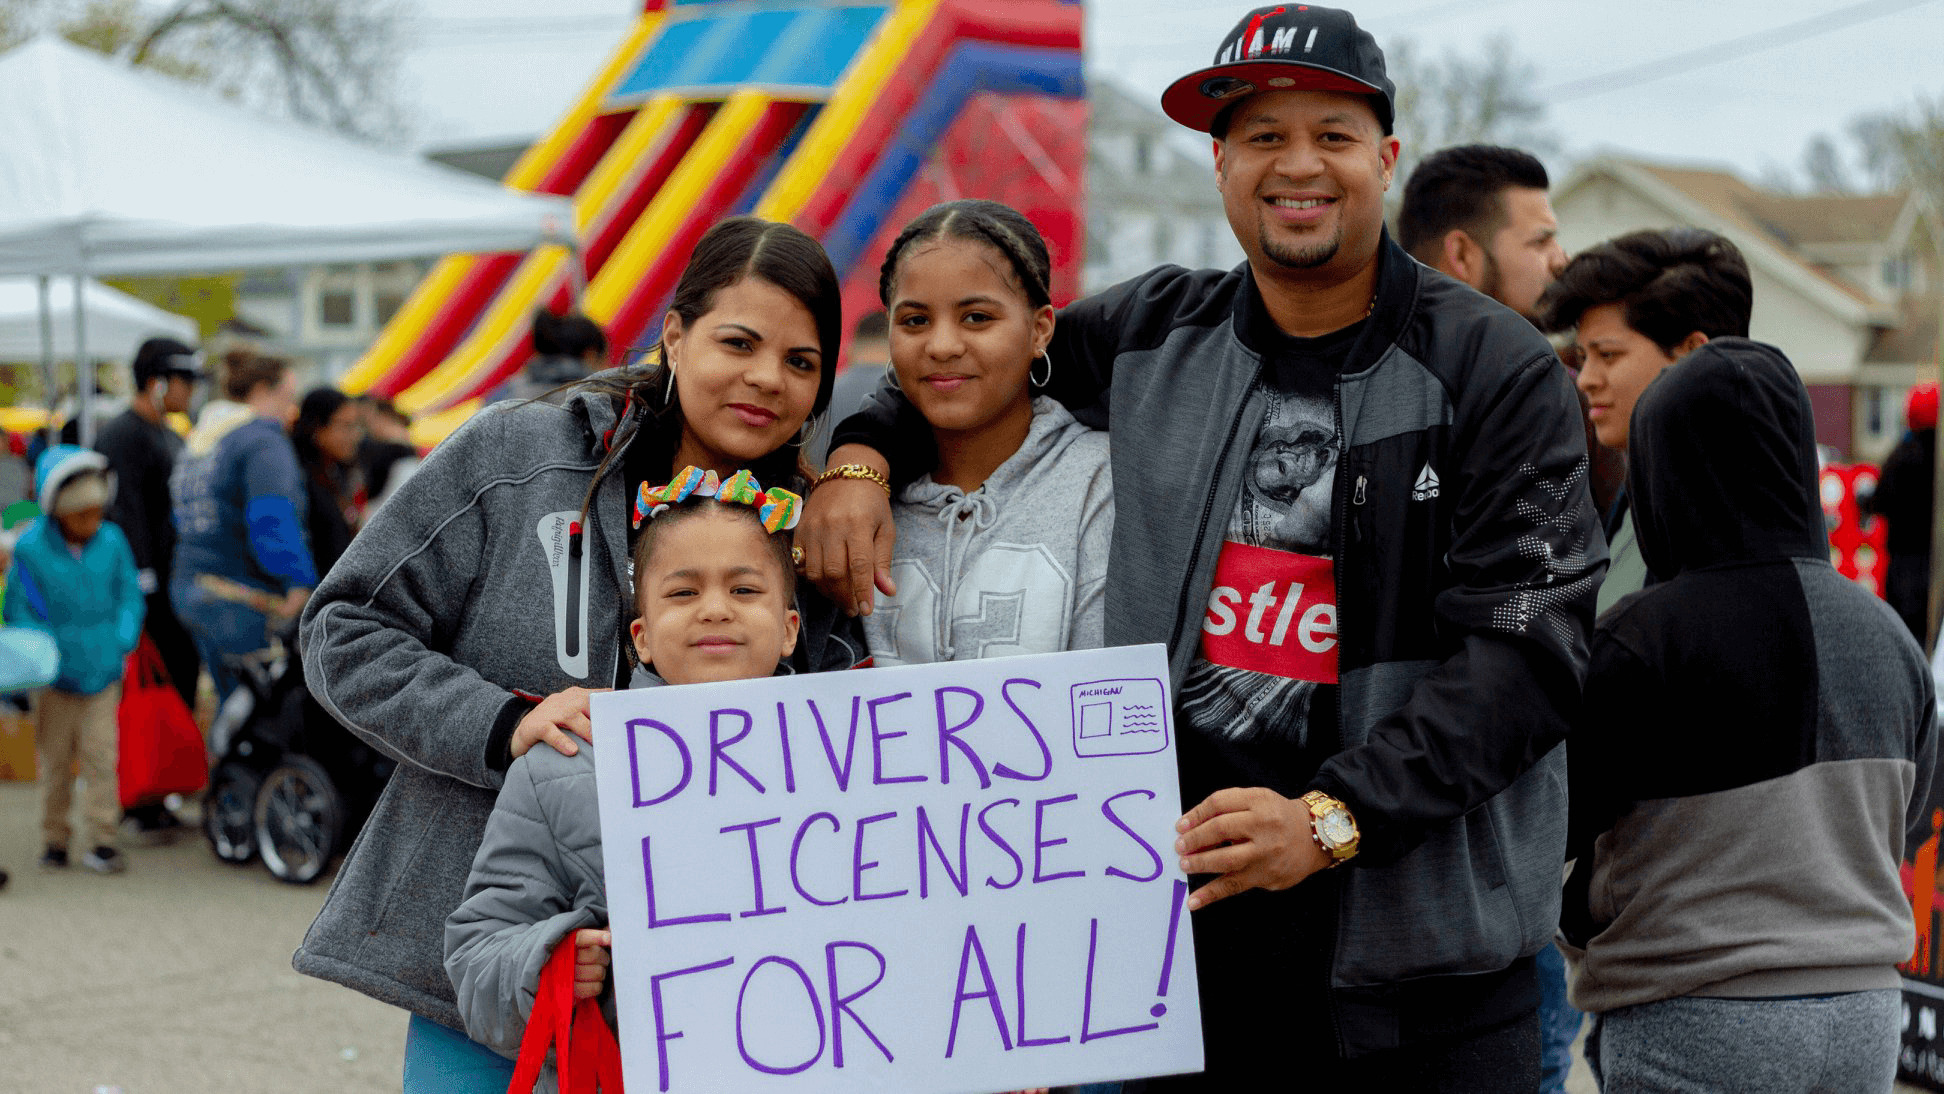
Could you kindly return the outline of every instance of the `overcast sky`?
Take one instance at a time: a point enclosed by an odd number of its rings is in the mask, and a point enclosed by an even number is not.
[[[1944,0],[1631,0],[1363,0],[1351,8],[1384,46],[1408,37],[1422,55],[1481,55],[1498,35],[1537,70],[1536,94],[1563,146],[1555,167],[1609,148],[1660,159],[1729,165],[1753,180],[1766,169],[1798,170],[1805,142],[1819,131],[1839,135],[1854,115],[1908,106],[1916,96],[1944,97]],[[545,17],[532,0],[419,0],[399,89],[413,119],[416,144],[436,145],[507,136],[531,137],[546,129],[584,86],[639,7],[624,0],[547,0]],[[1220,37],[1246,9],[1244,2],[1212,4],[1200,0],[1087,0],[1089,71],[1110,75],[1153,100],[1174,77],[1208,62]]]

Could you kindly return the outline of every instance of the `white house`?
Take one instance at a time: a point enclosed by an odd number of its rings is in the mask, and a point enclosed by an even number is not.
[[[1901,434],[1904,393],[1921,377],[1935,376],[1940,287],[1933,234],[1935,219],[1912,191],[1860,196],[1786,194],[1759,188],[1722,169],[1660,164],[1606,155],[1581,164],[1552,193],[1562,242],[1570,254],[1629,231],[1687,226],[1713,230],[1734,242],[1749,262],[1754,291],[1751,336],[1782,348],[1801,372],[1816,411],[1818,440],[1857,460],[1880,461]]]
[[[1090,294],[1169,262],[1191,268],[1231,268],[1245,258],[1229,227],[1213,175],[1212,159],[1206,149],[1198,159],[1187,150],[1206,143],[1160,113],[1158,104],[1125,91],[1110,80],[1091,73],[1088,84],[1089,132],[1086,256],[1082,288]]]

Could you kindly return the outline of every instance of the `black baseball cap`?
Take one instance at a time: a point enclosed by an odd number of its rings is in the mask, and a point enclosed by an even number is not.
[[[151,338],[141,344],[131,365],[137,389],[145,387],[152,379],[174,375],[181,375],[195,381],[205,377],[201,355],[186,344],[171,338]]]
[[[1222,41],[1212,65],[1178,79],[1162,94],[1162,110],[1176,122],[1201,132],[1211,132],[1222,112],[1251,94],[1281,90],[1334,91],[1368,96],[1386,135],[1393,129],[1395,88],[1386,73],[1383,53],[1372,36],[1347,11],[1310,5],[1285,4],[1251,10]]]

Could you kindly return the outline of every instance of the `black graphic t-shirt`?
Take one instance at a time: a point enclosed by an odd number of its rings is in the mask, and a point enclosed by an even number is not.
[[[1200,647],[1180,691],[1183,722],[1193,731],[1222,743],[1221,752],[1250,754],[1269,766],[1289,773],[1288,758],[1311,747],[1311,717],[1323,704],[1334,710],[1337,642],[1336,594],[1330,541],[1335,472],[1342,447],[1335,406],[1335,380],[1363,324],[1312,339],[1284,338],[1266,358],[1260,386],[1269,406],[1254,441],[1241,496],[1229,519],[1215,577],[1201,620]]]

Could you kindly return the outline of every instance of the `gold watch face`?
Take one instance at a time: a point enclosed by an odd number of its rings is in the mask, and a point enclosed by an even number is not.
[[[1347,811],[1333,808],[1318,819],[1319,832],[1327,843],[1334,847],[1341,847],[1356,839],[1358,835],[1355,825]]]

